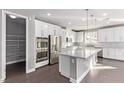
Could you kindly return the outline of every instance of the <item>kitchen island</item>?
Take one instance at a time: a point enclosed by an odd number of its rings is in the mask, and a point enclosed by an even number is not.
[[[88,73],[93,65],[95,65],[97,61],[97,53],[102,50],[98,48],[88,47],[82,47],[72,46],[74,47],[70,47],[62,49],[59,55],[59,70],[60,74],[70,79],[70,83],[71,82],[77,83],[82,81],[83,79]]]

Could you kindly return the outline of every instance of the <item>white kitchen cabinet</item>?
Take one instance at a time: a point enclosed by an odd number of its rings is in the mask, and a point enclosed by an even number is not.
[[[124,42],[124,27],[115,27],[111,28],[101,29],[98,31],[98,42]]]
[[[65,29],[61,29],[62,33],[62,48],[65,48],[66,46],[66,30]]]
[[[120,60],[124,60],[124,49],[114,48],[104,48],[103,51],[103,58],[106,58]]]
[[[70,77],[70,61],[71,61],[70,57],[66,56],[61,56],[60,54],[59,59],[61,62],[59,62],[59,72],[63,75],[67,77]],[[66,65],[65,66],[65,64],[66,64]]]
[[[60,36],[63,36],[63,31],[61,27],[59,27],[58,34],[56,35]]]
[[[115,55],[116,53],[115,59],[120,60],[124,60],[124,49],[115,49]]]
[[[112,29],[108,28],[110,29],[105,29],[105,41],[108,42],[114,42],[114,33],[113,29]]]
[[[121,36],[120,38],[121,34],[120,32],[121,32],[119,28],[113,28],[114,34],[114,42],[120,42],[121,40]]]
[[[115,57],[115,49],[113,48],[104,48],[103,51],[103,57],[106,58],[114,59]]]
[[[35,36],[38,37],[48,37],[48,23],[43,22],[38,20],[35,20],[35,34],[36,32]]]
[[[61,30],[61,27],[54,25],[54,35],[59,36],[60,36],[61,31],[60,33]]]
[[[107,48],[104,48],[103,51],[103,56],[104,58],[108,58],[109,54],[109,52]]]
[[[124,27],[120,27],[119,29],[120,31],[120,42],[124,42]]]
[[[36,20],[35,21],[35,36],[37,37],[41,37],[41,26],[40,21]]]
[[[72,31],[71,30],[72,34],[72,42],[76,42],[76,32]]]
[[[76,42],[84,42],[84,38],[83,40],[84,37],[83,32],[77,32],[76,35]]]
[[[99,42],[114,42],[114,34],[112,30],[113,29],[107,28],[109,29],[101,29],[98,33],[98,38]]]
[[[48,37],[48,23],[42,22],[42,28],[41,33],[42,37]]]
[[[100,29],[98,32],[98,42],[106,42],[106,31],[104,29]]]
[[[115,59],[115,48],[109,48],[108,50],[109,54],[108,52],[109,55],[108,58],[113,59]]]
[[[48,24],[48,35],[54,35],[54,25],[52,24]]]

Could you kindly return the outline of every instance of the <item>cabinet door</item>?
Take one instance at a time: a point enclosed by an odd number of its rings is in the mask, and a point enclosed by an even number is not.
[[[44,37],[48,37],[48,24],[44,22],[41,22],[41,36]]]
[[[105,38],[106,31],[103,29],[102,29],[98,31],[98,42],[106,42],[106,36]]]
[[[70,76],[70,61],[71,61],[70,57],[66,56],[64,56],[60,55],[59,58],[59,72],[65,76],[68,77]]]
[[[114,42],[114,34],[112,33],[114,33],[113,29],[109,28],[111,29],[107,29],[105,30],[106,32],[105,37],[106,35],[106,42]]]
[[[108,55],[109,53],[108,58],[113,59],[115,59],[115,49],[113,48],[109,48],[108,51],[109,52]]]
[[[83,32],[77,32],[76,35],[77,42],[83,42]]]
[[[121,40],[120,35],[121,33],[119,32],[121,32],[119,28],[117,27],[118,28],[113,28],[114,30],[114,42],[120,42],[120,38]]]
[[[41,37],[41,26],[40,21],[36,20],[35,21],[35,36],[37,37]]]
[[[124,60],[124,49],[116,49],[116,54],[115,58],[118,60]]]
[[[54,31],[56,32],[54,32],[56,36],[61,36],[61,30],[59,26],[54,26]]]
[[[66,30],[64,29],[60,30],[62,31],[62,48],[65,48],[66,46]]]
[[[104,48],[103,51],[103,57],[106,58],[115,59],[115,53],[116,53],[114,48]]]
[[[62,36],[63,34],[61,27],[59,27],[58,30],[58,36]]]
[[[76,40],[76,32],[73,32],[72,30],[72,42],[75,42]],[[83,38],[83,37],[82,36],[82,38]]]
[[[103,51],[103,57],[105,58],[109,58],[109,52],[107,48],[104,48]]]
[[[120,27],[119,30],[120,28],[120,42],[124,42],[124,27]]]
[[[54,25],[50,24],[49,23],[48,30],[48,35],[54,35]]]

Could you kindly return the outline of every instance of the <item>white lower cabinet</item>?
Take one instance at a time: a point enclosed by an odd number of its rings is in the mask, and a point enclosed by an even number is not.
[[[70,76],[70,59],[71,61],[70,57],[66,56],[59,56],[59,60],[62,60],[62,62],[59,62],[59,72],[63,75],[69,78]],[[66,65],[65,66],[65,64],[66,64]]]
[[[104,48],[103,51],[103,57],[106,58],[120,60],[124,60],[124,49],[114,48]]]
[[[103,57],[106,58],[110,58],[111,56],[110,48],[104,48],[103,51]]]
[[[116,56],[114,57],[118,60],[124,60],[124,49],[116,49],[115,52]]]

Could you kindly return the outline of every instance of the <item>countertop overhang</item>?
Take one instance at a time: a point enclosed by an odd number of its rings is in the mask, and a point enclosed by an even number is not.
[[[59,54],[62,55],[73,57],[86,59],[95,54],[96,53],[97,53],[102,50],[101,48],[89,47],[83,47],[71,46],[73,47],[63,48]]]

